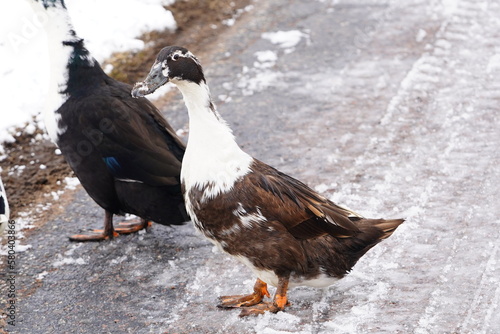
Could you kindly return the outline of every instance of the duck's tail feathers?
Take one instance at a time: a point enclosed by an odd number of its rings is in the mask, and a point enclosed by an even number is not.
[[[375,227],[382,231],[382,235],[378,238],[381,240],[385,239],[392,235],[392,233],[406,220],[402,219],[396,219],[386,220],[380,219],[382,220],[376,220],[374,224]]]

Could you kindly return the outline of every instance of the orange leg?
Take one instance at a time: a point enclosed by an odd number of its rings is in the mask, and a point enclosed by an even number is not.
[[[271,297],[267,289],[267,284],[259,279],[258,278],[254,286],[254,292],[249,295],[241,295],[223,296],[219,297],[221,302],[217,307],[226,308],[235,308],[252,306],[261,303],[264,296]]]
[[[69,239],[72,241],[80,242],[91,241],[100,241],[110,239],[112,239],[120,234],[128,234],[136,232],[142,229],[147,229],[152,223],[144,219],[141,219],[140,223],[134,223],[130,222],[124,223],[119,223],[119,227],[115,229],[113,225],[113,214],[106,210],[105,213],[104,226],[104,230],[98,229],[92,230],[91,234],[79,234],[70,236]]]
[[[240,314],[240,317],[243,317],[251,315],[256,315],[263,314],[268,311],[275,313],[284,310],[285,306],[288,305],[287,293],[289,280],[289,276],[284,277],[279,277],[278,285],[277,290],[272,303],[267,302],[263,302],[257,305],[245,308],[244,308]]]

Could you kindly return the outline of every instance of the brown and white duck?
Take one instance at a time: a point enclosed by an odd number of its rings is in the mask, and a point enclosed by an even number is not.
[[[189,138],[181,170],[181,178],[187,210],[197,228],[212,242],[225,252],[233,256],[249,267],[258,276],[252,295],[222,296],[220,306],[226,308],[242,307],[241,315],[260,314],[266,311],[277,312],[283,310],[287,304],[287,291],[289,287],[304,285],[316,287],[329,286],[348,273],[362,255],[379,242],[391,235],[404,220],[367,219],[352,211],[339,206],[320,195],[303,183],[252,157],[240,149],[228,125],[221,117],[212,101],[200,63],[194,55],[183,47],[170,46],[161,50],[145,81],[137,83],[132,91],[134,97],[148,95],[170,80],[182,93],[189,115]],[[276,286],[277,290],[272,302],[263,302],[264,295],[269,297],[267,284]]]

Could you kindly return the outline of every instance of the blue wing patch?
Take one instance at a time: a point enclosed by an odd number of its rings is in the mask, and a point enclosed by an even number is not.
[[[119,175],[122,168],[120,164],[116,158],[114,157],[104,157],[103,160],[110,171],[113,175]]]

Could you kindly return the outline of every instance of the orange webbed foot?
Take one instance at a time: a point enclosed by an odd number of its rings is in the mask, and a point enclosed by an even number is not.
[[[263,314],[267,311],[269,312],[276,313],[281,310],[283,310],[279,308],[272,302],[262,302],[256,305],[244,308],[243,307],[239,315],[239,317],[255,316],[258,315]]]
[[[262,302],[264,296],[271,297],[267,289],[267,284],[259,279],[258,278],[254,286],[254,293],[247,295],[243,295],[223,296],[219,297],[220,302],[217,307],[224,308],[233,308],[246,307],[258,304]]]
[[[76,234],[69,237],[70,242],[71,241],[78,242],[90,242],[101,241],[110,239],[110,235],[109,237],[102,229],[94,229],[96,230],[92,230],[89,234]],[[111,238],[120,236],[119,235],[119,234],[113,231],[113,234]]]
[[[241,317],[252,316],[263,314],[267,311],[274,313],[284,310],[285,306],[289,305],[286,294],[286,290],[282,293],[280,293],[280,287],[278,287],[278,290],[274,298],[273,302],[262,302],[256,305],[245,308],[243,308],[239,316]]]
[[[80,242],[97,241],[101,241],[105,240],[112,239],[119,236],[119,234],[128,234],[136,232],[146,228],[146,230],[153,224],[146,220],[141,218],[139,223],[135,222],[122,222],[118,223],[118,227],[115,229],[112,222],[113,215],[110,211],[105,211],[104,228],[103,230],[99,229],[93,230],[88,234],[78,234],[70,236],[69,239],[71,241]]]
[[[120,234],[129,234],[137,232],[144,229],[147,231],[152,226],[152,222],[142,219],[141,218],[140,222],[120,222],[116,225],[119,225],[114,230]]]
[[[289,275],[284,277],[279,277],[277,290],[272,302],[266,302],[262,301],[264,296],[270,297],[267,288],[267,284],[259,279],[257,279],[254,288],[254,293],[249,295],[235,296],[228,296],[220,297],[221,303],[217,306],[225,308],[243,308],[239,316],[242,317],[258,315],[263,314],[267,311],[274,313],[284,310],[285,306],[289,305],[287,297],[287,292],[289,279]]]

